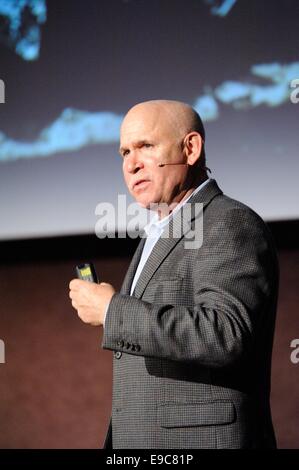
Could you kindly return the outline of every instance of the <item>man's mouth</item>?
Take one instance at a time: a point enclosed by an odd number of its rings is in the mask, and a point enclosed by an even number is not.
[[[140,190],[145,188],[150,182],[150,181],[151,180],[141,179],[135,182],[133,186],[133,190],[137,190],[141,189]]]

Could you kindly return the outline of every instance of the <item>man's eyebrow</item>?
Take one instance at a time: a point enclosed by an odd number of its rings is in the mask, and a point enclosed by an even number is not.
[[[141,139],[132,143],[133,148],[139,147],[146,143],[150,143],[152,141],[149,139]],[[129,150],[128,149],[127,147],[122,147],[122,145],[119,149],[119,153],[122,155],[125,150]]]

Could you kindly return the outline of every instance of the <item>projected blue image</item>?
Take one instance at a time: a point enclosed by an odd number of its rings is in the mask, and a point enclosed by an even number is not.
[[[119,128],[123,116],[110,110],[93,112],[78,110],[73,106],[61,110],[60,115],[50,124],[39,132],[37,139],[24,141],[15,139],[0,130],[0,162],[7,162],[23,158],[46,157],[59,153],[72,152],[94,144],[106,144],[118,142]],[[250,70],[253,76],[258,78],[260,82],[247,80],[231,80],[227,79],[214,88],[210,87],[202,93],[190,103],[199,113],[204,121],[215,121],[220,117],[224,107],[231,107],[235,110],[249,110],[262,105],[269,107],[276,107],[288,101],[290,96],[290,81],[299,76],[299,62],[284,64],[277,62],[253,65]],[[7,27],[0,29],[0,39],[7,45],[14,48],[16,53],[26,60],[33,60],[38,58],[40,43],[40,27],[46,20],[47,13],[45,0],[0,0],[0,18],[5,19]],[[236,4],[236,0],[202,0],[203,5],[208,6],[211,14],[226,18]]]
[[[47,13],[46,0],[0,0],[0,23],[5,24],[6,27],[0,29],[0,41],[11,48],[21,57],[25,60],[31,61],[38,59],[40,48],[41,32],[40,27],[46,20]],[[227,15],[237,1],[238,0],[201,0],[210,7],[211,14],[223,17]]]
[[[93,113],[81,111],[73,109],[66,109],[62,113],[51,125],[42,130],[38,139],[33,142],[19,142],[9,139],[2,133],[0,133],[0,161],[14,160],[20,158],[42,157],[57,153],[68,152],[80,149],[91,144],[104,144],[116,142],[118,140],[120,124],[123,117],[109,112],[103,112]]]
[[[42,130],[38,139],[32,142],[19,142],[9,138],[0,132],[0,161],[10,161],[22,158],[45,157],[58,153],[75,151],[90,145],[113,143],[118,141],[120,124],[123,117],[112,112],[91,112],[72,109],[66,109],[61,114],[51,125]],[[251,68],[252,75],[271,81],[271,85],[258,85],[247,82],[225,81],[208,94],[199,96],[194,103],[191,103],[201,116],[204,121],[216,120],[220,115],[220,105],[230,105],[235,109],[251,109],[263,104],[270,107],[280,106],[290,99],[290,83],[294,78],[299,77],[299,61],[286,65],[282,65],[277,63],[256,65]]]
[[[207,4],[211,6],[211,13],[215,15],[222,16],[222,17],[226,16],[233,7],[237,1],[238,0],[204,0]]]
[[[40,47],[41,32],[39,26],[46,22],[47,14],[46,0],[0,0],[0,23],[5,23],[6,27],[0,30],[0,40],[15,51],[23,60],[34,60],[38,59]],[[226,16],[238,0],[202,0],[211,7],[211,14],[219,16]]]
[[[38,59],[40,47],[40,27],[46,20],[46,5],[45,0],[0,0],[0,20],[3,25],[0,30],[0,40],[5,44],[11,48],[20,56],[24,59],[29,61]]]

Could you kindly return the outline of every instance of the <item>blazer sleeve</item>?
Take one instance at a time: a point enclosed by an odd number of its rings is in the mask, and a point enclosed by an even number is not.
[[[193,299],[192,305],[174,305],[156,302],[150,303],[132,296],[115,293],[111,300],[107,313],[102,344],[102,348],[122,351],[130,354],[181,361],[194,361],[206,366],[215,367],[229,366],[240,360],[249,353],[255,342],[265,316],[272,315],[277,293],[277,260],[268,228],[259,216],[249,209],[234,208],[229,210],[213,223],[209,230],[204,231],[204,244],[195,254],[192,267]]]

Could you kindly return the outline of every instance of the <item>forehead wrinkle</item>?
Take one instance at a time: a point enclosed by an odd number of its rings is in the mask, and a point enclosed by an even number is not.
[[[134,139],[131,143],[130,141],[130,145],[134,148],[141,146],[143,144],[148,143],[150,139],[146,138],[139,138],[135,140]],[[121,152],[127,149],[127,147],[125,146],[121,146],[119,150]]]
[[[130,146],[134,148],[142,143],[143,143],[155,140],[156,140],[154,135],[153,137],[153,129],[152,129],[148,131],[143,129],[139,129],[133,128],[133,130],[131,131],[121,132],[120,141],[120,151],[126,149]]]

